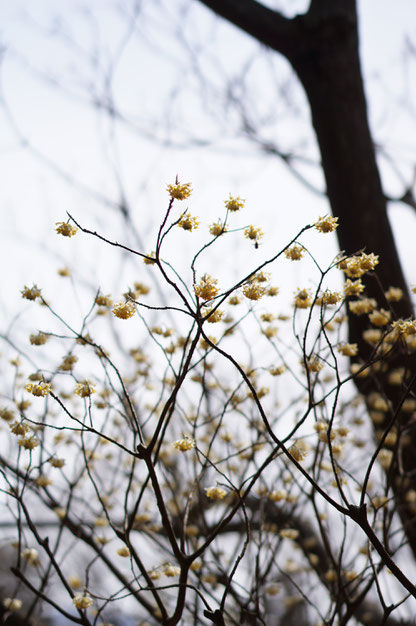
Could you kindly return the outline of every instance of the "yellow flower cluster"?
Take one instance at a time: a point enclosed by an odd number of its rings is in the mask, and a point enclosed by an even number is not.
[[[78,609],[86,609],[90,607],[93,603],[93,601],[91,597],[87,594],[78,594],[74,596],[73,601],[74,606]]]
[[[244,231],[244,236],[252,241],[256,243],[258,243],[260,239],[264,236],[264,232],[261,228],[257,228],[252,225],[249,225]]]
[[[256,280],[248,282],[243,285],[243,293],[245,297],[249,299],[254,301],[258,300],[263,297],[266,293],[267,289]]]
[[[294,245],[284,251],[286,258],[287,258],[294,261],[300,260],[304,255],[304,248],[299,245],[295,244]]]
[[[350,302],[349,303],[349,308],[352,314],[358,315],[368,314],[372,312],[376,307],[377,303],[374,299],[370,298],[362,298],[362,299]]]
[[[25,285],[23,289],[22,291],[21,289],[22,298],[30,300],[34,300],[39,297],[41,296],[41,290],[36,286],[38,285],[34,284],[33,287],[29,288]]]
[[[322,217],[319,217],[317,222],[314,225],[316,229],[320,232],[324,233],[333,232],[338,226],[338,217],[326,216]]]
[[[189,197],[192,193],[192,188],[190,182],[182,184],[178,183],[174,184],[170,184],[166,187],[169,194],[172,199],[180,200],[180,201],[185,199]]]
[[[416,320],[405,320],[399,319],[401,320],[394,321],[392,325],[394,330],[400,335],[406,337],[416,334]]]
[[[196,444],[194,439],[193,439],[189,436],[185,436],[184,438],[176,441],[172,444],[174,448],[182,452],[184,452],[190,450],[194,448]]]
[[[315,305],[333,305],[337,304],[343,300],[343,295],[339,292],[333,292],[326,290],[322,295],[315,300]]]
[[[29,425],[27,423],[23,422],[14,422],[13,424],[9,424],[10,429],[13,434],[18,435],[25,435],[30,429]]]
[[[126,558],[130,556],[130,551],[128,547],[127,546],[123,546],[119,548],[116,551],[118,555],[124,558]]]
[[[289,528],[285,528],[287,529],[282,529],[279,534],[282,538],[286,538],[294,540],[299,536],[299,532],[297,529]]]
[[[369,271],[374,270],[379,261],[379,257],[373,253],[368,254],[362,253],[361,255],[357,255],[342,259],[338,264],[338,267],[350,278],[359,278]]]
[[[361,281],[360,279],[355,280],[353,281],[349,279],[347,279],[344,285],[344,292],[345,296],[356,296],[361,294],[364,290],[364,286]]]
[[[43,345],[46,343],[49,337],[44,333],[40,332],[37,334],[31,334],[29,338],[31,344],[36,346]]]
[[[149,265],[154,265],[155,263],[156,253],[153,251],[143,258],[143,260],[144,264]]]
[[[128,319],[134,316],[136,312],[136,308],[134,302],[130,301],[121,301],[113,306],[112,312],[115,316],[121,319]]]
[[[304,460],[306,458],[307,454],[307,446],[303,441],[299,440],[297,443],[292,445],[288,450],[291,455],[295,460],[299,462]]]
[[[30,393],[35,396],[40,397],[45,397],[51,392],[52,388],[50,383],[43,382],[35,383],[26,383],[25,389]]]
[[[403,290],[397,287],[393,287],[391,286],[385,293],[385,295],[386,299],[390,302],[395,302],[400,301],[403,297]]]
[[[313,355],[308,359],[306,361],[306,366],[309,372],[319,372],[323,369],[324,365],[317,355]],[[304,364],[302,360],[301,362],[303,364]]]
[[[71,276],[71,272],[69,268],[68,267],[64,267],[57,270],[58,275],[62,277],[69,277]]]
[[[78,228],[68,223],[64,222],[57,222],[56,225],[56,232],[66,237],[70,237],[74,236],[77,232]]]
[[[270,493],[268,497],[271,501],[275,502],[279,502],[287,499],[288,495],[287,491],[283,489],[279,490],[275,490]]]
[[[96,390],[93,384],[86,380],[79,382],[76,386],[75,390],[75,394],[82,398],[88,397],[92,395],[92,394],[96,392]]]
[[[178,226],[179,227],[185,230],[190,232],[198,228],[199,224],[199,222],[197,218],[188,214],[183,214],[177,224]]]
[[[73,368],[78,359],[79,358],[74,355],[68,355],[63,358],[63,362],[59,365],[59,369],[63,371],[72,371]]]
[[[24,437],[18,439],[18,445],[23,448],[28,450],[32,450],[36,447],[40,445],[38,438],[34,435],[26,437]]]
[[[22,558],[23,558],[31,565],[36,566],[40,564],[40,561],[38,551],[34,548],[25,548],[22,552]]]
[[[100,306],[109,307],[113,305],[113,302],[110,296],[110,295],[97,294],[96,299],[95,298],[95,303]]]
[[[208,274],[204,274],[201,278],[198,284],[194,284],[194,291],[196,296],[206,301],[213,299],[217,295],[219,290],[217,285],[219,281]]]
[[[224,315],[224,311],[223,311],[217,308],[213,313],[211,308],[205,311],[204,312],[204,319],[205,319],[210,323],[217,323],[221,321],[223,319]]]
[[[0,408],[0,418],[7,422],[9,422],[13,420],[15,416],[11,410],[6,408]]]
[[[229,198],[229,199],[225,201],[225,205],[227,210],[231,212],[236,212],[243,208],[244,208],[244,206],[245,200],[241,199],[240,196],[233,197],[230,193]]]
[[[53,466],[52,467],[58,468],[62,468],[65,464],[65,459],[60,458],[56,457],[52,457],[49,459],[49,463]]]
[[[391,318],[391,312],[384,309],[379,310],[375,310],[369,314],[369,320],[374,326],[381,327],[387,325]]]
[[[15,598],[14,598],[7,597],[3,599],[2,603],[5,608],[9,611],[15,612],[16,611],[20,610],[22,606],[22,600]]]
[[[227,493],[223,488],[219,487],[208,487],[210,488],[205,488],[205,492],[207,497],[212,500],[222,500],[227,494]]]
[[[210,234],[217,237],[224,233],[225,232],[227,232],[227,227],[223,224],[221,220],[216,221],[218,222],[212,224],[209,226],[209,230]]]
[[[301,289],[299,287],[295,293],[294,304],[296,308],[304,309],[309,308],[312,304],[313,300],[311,291],[308,289]]]
[[[169,563],[168,563],[164,566],[163,570],[163,574],[168,577],[174,577],[179,575],[180,573],[180,568]]]
[[[381,340],[382,336],[382,331],[379,329],[368,329],[364,331],[363,330],[362,336],[364,340],[365,341],[370,344],[376,344]]]
[[[345,356],[356,356],[358,352],[358,345],[355,343],[345,343],[338,346],[338,352]]]

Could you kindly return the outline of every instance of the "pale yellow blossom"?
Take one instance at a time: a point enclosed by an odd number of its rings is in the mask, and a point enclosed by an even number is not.
[[[305,251],[303,247],[299,245],[296,244],[288,248],[284,251],[285,256],[289,259],[294,261],[299,260],[304,256]]]
[[[325,216],[323,217],[319,217],[317,222],[314,225],[319,232],[326,233],[334,231],[338,226],[338,217]]]
[[[243,208],[244,208],[244,206],[245,200],[241,199],[240,196],[233,197],[230,193],[229,198],[229,199],[225,201],[225,205],[227,210],[231,212],[236,212]]]
[[[312,304],[313,300],[311,291],[308,289],[300,289],[299,287],[295,293],[294,301],[294,305],[298,308],[303,309],[309,308]]]
[[[128,319],[134,316],[136,312],[136,308],[135,303],[129,300],[124,302],[122,301],[118,303],[113,307],[112,311],[115,316],[121,319]]]
[[[78,383],[77,384],[75,390],[75,394],[82,398],[88,397],[92,395],[92,394],[96,392],[95,386],[90,382],[88,380],[84,380]]]
[[[219,291],[218,284],[218,280],[207,274],[204,274],[201,278],[198,284],[194,284],[194,291],[196,296],[206,301],[213,299],[217,295]]]
[[[210,234],[216,237],[217,237],[221,235],[226,232],[227,232],[227,228],[220,219],[218,221],[214,223],[209,226],[209,230]]]
[[[46,382],[32,383],[26,383],[25,389],[30,393],[35,396],[40,397],[44,397],[48,395],[52,390],[51,384]]]
[[[178,227],[190,232],[198,228],[199,224],[197,217],[189,215],[190,214],[183,214],[177,223]]]
[[[243,293],[245,297],[251,300],[255,301],[263,297],[266,293],[266,288],[264,287],[256,281],[252,281],[244,284],[243,287]]]
[[[93,599],[87,594],[78,594],[74,596],[73,601],[74,606],[78,609],[86,609],[90,607],[93,603]]]
[[[194,448],[195,448],[195,440],[193,439],[189,436],[185,436],[184,438],[176,441],[172,444],[174,448],[183,452],[190,450]]]
[[[192,188],[190,182],[181,184],[180,183],[170,184],[166,187],[169,194],[172,199],[181,200],[187,199],[192,193]]]
[[[355,343],[345,343],[338,346],[338,352],[345,356],[356,356],[358,352],[358,345]]]
[[[205,492],[207,497],[212,500],[222,500],[227,494],[226,490],[220,487],[208,487],[210,488],[205,488]]]
[[[37,287],[36,283],[30,288],[25,285],[23,289],[22,291],[21,289],[22,298],[30,300],[36,300],[36,298],[41,297],[41,290]]]
[[[64,222],[56,222],[56,232],[66,237],[71,237],[75,235],[78,231],[78,228],[68,223]]]
[[[260,239],[264,236],[264,232],[261,228],[257,228],[252,225],[251,225],[244,229],[244,236],[252,241],[256,243],[258,243]]]

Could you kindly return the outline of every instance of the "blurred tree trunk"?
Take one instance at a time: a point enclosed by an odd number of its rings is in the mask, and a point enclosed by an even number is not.
[[[367,114],[367,108],[360,62],[356,0],[311,0],[308,12],[289,19],[254,0],[199,0],[205,5],[264,44],[285,56],[292,66],[304,88],[310,107],[312,121],[320,151],[328,198],[333,214],[339,217],[340,227],[337,231],[341,250],[349,254],[363,250],[379,255],[380,263],[377,267],[377,277],[369,275],[365,280],[367,296],[376,298],[379,307],[389,307],[383,292],[391,286],[402,288],[405,297],[399,302],[393,303],[393,319],[413,317],[413,309],[390,225]],[[389,479],[395,491],[397,508],[412,551],[416,555],[416,517],[406,500],[410,477],[416,470],[416,456],[412,451],[416,443],[414,429],[409,429],[409,417],[399,412],[403,396],[411,390],[389,385],[388,376],[393,369],[403,367],[412,375],[416,370],[415,357],[400,345],[387,360],[388,366],[384,373],[357,381],[360,390],[368,401],[374,391],[383,393],[391,405],[390,415],[386,415],[386,424],[395,414],[395,425],[405,431],[410,444],[401,451],[400,463],[396,462],[389,471]],[[367,316],[348,315],[350,340],[358,343],[360,357],[365,360],[370,357],[372,349],[362,338],[362,332],[368,325]]]

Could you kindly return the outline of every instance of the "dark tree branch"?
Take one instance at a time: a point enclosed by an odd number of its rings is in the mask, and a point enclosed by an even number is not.
[[[255,0],[199,0],[205,5],[219,15],[235,25],[265,45],[270,47],[286,56],[288,56],[296,44],[295,37],[296,26],[294,21],[285,17],[278,12],[270,9]]]

